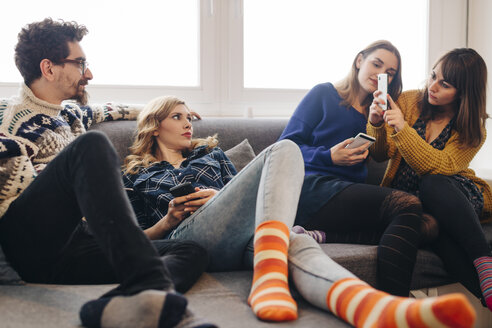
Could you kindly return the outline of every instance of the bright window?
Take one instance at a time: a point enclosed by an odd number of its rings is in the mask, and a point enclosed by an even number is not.
[[[373,1],[361,0],[333,1],[321,0],[244,0],[244,88],[308,89],[318,83],[328,81],[335,82],[346,76],[357,52],[375,40],[386,39],[393,43],[401,53],[403,65],[403,84],[405,89],[419,87],[426,74],[427,46],[427,0],[404,1],[400,0],[377,0]]]
[[[17,92],[21,78],[14,64],[13,57],[17,34],[25,24],[48,17],[75,20],[86,25],[89,31],[82,44],[95,77],[88,87],[92,103],[113,100],[125,103],[145,103],[156,96],[171,94],[184,98],[190,106],[204,116],[240,116],[252,112],[255,117],[290,116],[302,98],[314,84],[328,81],[335,82],[346,75],[356,52],[377,39],[387,39],[400,49],[403,62],[403,88],[407,89],[419,87],[427,75],[429,65],[444,51],[466,45],[466,0],[343,0],[145,0],[141,1],[117,0],[88,0],[81,3],[57,0],[34,1],[19,0],[10,2],[0,21],[0,36],[3,47],[0,53],[0,97],[8,97]]]
[[[4,10],[0,24],[0,38],[3,42],[3,49],[0,53],[1,82],[18,82],[23,81],[14,63],[13,56],[18,33],[25,24],[49,17],[55,19],[74,20],[88,27],[89,33],[81,42],[94,76],[92,84],[129,85],[150,85],[199,86],[199,0],[165,0],[153,1],[89,0],[81,2],[68,2],[64,0],[30,1],[17,0],[8,2],[8,12]]]

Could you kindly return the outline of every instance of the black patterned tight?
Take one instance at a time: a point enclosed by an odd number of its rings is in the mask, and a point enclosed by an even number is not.
[[[377,288],[392,294],[402,296],[408,296],[419,243],[421,225],[422,221],[422,207],[418,198],[410,194],[392,189],[366,184],[354,184],[341,191],[319,210],[315,218],[305,224],[305,228],[311,230],[315,229],[325,231],[327,235],[327,242],[342,243],[378,244],[377,277]]]

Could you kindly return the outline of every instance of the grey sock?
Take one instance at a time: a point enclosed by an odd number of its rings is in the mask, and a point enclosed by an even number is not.
[[[135,295],[129,296],[117,296],[109,298],[103,298],[85,303],[80,312],[80,317],[84,326],[89,327],[118,328],[155,328],[174,327],[181,321],[185,312],[187,304],[187,300],[182,296],[175,294],[162,291],[152,290],[147,290]]]

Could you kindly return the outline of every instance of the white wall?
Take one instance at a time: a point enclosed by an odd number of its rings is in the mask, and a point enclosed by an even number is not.
[[[467,9],[467,0],[429,0],[429,25],[428,66],[426,70],[428,73],[431,67],[438,58],[449,50],[466,46],[466,33],[467,19],[466,15]]]
[[[492,117],[492,54],[492,1],[488,0],[469,0],[468,38],[468,42],[467,46],[475,49],[484,59],[488,68],[488,81],[487,108],[488,114]],[[476,170],[478,175],[485,178],[492,179],[492,118],[490,118],[487,123],[488,138],[480,151],[476,156],[471,166]]]

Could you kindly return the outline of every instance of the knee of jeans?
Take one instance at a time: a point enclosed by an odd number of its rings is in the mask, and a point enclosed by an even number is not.
[[[78,151],[82,151],[85,149],[90,150],[91,153],[103,153],[101,154],[116,153],[109,138],[102,132],[93,130],[95,131],[89,131],[83,134],[76,139]]]
[[[111,143],[108,138],[103,132],[95,130],[91,130],[79,136],[76,140],[81,146],[85,146],[86,145],[92,148],[97,147],[106,147],[111,144]]]
[[[287,155],[289,161],[298,161],[301,167],[304,167],[304,163],[303,159],[302,154],[299,147],[296,143],[291,140],[287,139],[284,139],[279,141],[274,144],[274,147],[278,149],[282,149]]]
[[[111,145],[111,143],[109,139],[105,133],[100,131],[95,130],[91,130],[83,134],[81,137],[87,140],[91,143],[100,143],[105,145],[106,146]]]
[[[278,141],[276,144],[277,147],[282,148],[289,152],[295,153],[299,153],[300,155],[300,150],[297,144],[291,140],[287,139],[285,139]]]

